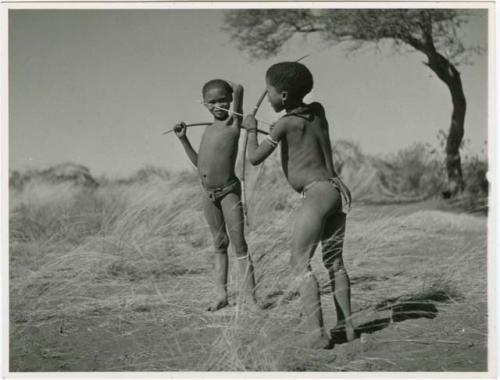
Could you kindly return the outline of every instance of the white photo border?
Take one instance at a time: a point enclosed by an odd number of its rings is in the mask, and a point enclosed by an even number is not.
[[[497,89],[499,84],[496,74],[497,69],[496,54],[497,49],[496,28],[500,21],[500,16],[495,1],[421,1],[417,2],[395,1],[316,1],[312,2],[294,1],[263,2],[247,1],[238,2],[230,1],[174,1],[150,0],[139,2],[135,0],[96,2],[88,1],[1,0],[0,5],[0,124],[1,211],[1,235],[0,246],[2,250],[1,270],[2,278],[2,355],[2,378],[49,379],[67,378],[88,379],[108,379],[112,378],[131,379],[217,379],[268,379],[273,378],[286,379],[368,378],[383,379],[390,378],[413,379],[475,379],[498,378],[496,364],[498,357],[497,305],[500,301],[500,293],[495,290],[500,284],[498,277],[499,269],[497,258],[500,227],[497,217],[497,189],[500,135],[495,128],[498,117]],[[25,9],[133,9],[235,9],[258,8],[403,8],[427,8],[484,9],[488,11],[488,176],[490,182],[488,221],[488,372],[377,372],[373,373],[359,372],[338,373],[320,372],[164,372],[9,372],[9,362],[9,240],[8,216],[9,202],[8,180],[9,158],[9,123],[8,30],[8,15],[10,10]]]

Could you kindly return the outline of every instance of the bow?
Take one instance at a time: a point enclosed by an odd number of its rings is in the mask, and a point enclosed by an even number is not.
[[[242,173],[241,177],[242,191],[242,206],[244,218],[247,226],[249,226],[248,217],[248,213],[246,197],[245,174],[246,170],[246,154],[248,139],[248,131],[245,130],[245,133],[243,145],[243,150]],[[259,98],[251,114],[253,116],[255,116],[259,108],[267,93],[267,88]]]

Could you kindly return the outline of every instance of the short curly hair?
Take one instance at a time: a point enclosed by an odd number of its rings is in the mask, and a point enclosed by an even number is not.
[[[233,89],[230,84],[226,81],[222,79],[213,79],[204,84],[204,85],[202,89],[202,95],[204,96],[207,91],[213,88],[221,88],[227,91],[227,93],[232,95],[233,91]]]
[[[305,65],[297,62],[281,62],[271,66],[266,73],[266,80],[279,91],[288,91],[293,96],[302,98],[312,90],[313,86],[313,78],[311,73]]]

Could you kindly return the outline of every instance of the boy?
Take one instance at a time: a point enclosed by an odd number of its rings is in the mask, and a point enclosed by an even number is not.
[[[228,305],[227,285],[228,263],[227,249],[230,241],[236,254],[240,273],[242,277],[242,287],[243,293],[240,298],[246,306],[256,309],[254,272],[244,235],[244,222],[241,201],[241,188],[239,179],[235,176],[235,164],[237,156],[241,122],[241,117],[228,112],[234,97],[233,111],[242,115],[243,87],[220,79],[208,81],[202,88],[203,102],[214,118],[214,122],[204,130],[198,154],[192,147],[186,135],[186,124],[181,122],[174,126],[174,130],[192,163],[197,167],[199,175],[204,192],[202,201],[204,213],[213,237],[215,251],[214,256],[215,298],[207,310],[215,311]]]
[[[313,84],[312,73],[303,65],[296,62],[283,62],[271,66],[266,73],[266,84],[269,101],[276,113],[286,109],[286,114],[276,122],[269,136],[267,136],[259,146],[256,133],[257,123],[254,117],[250,115],[245,118],[243,125],[249,135],[247,151],[249,160],[253,165],[258,165],[273,152],[277,145],[281,142],[281,156],[283,171],[293,189],[302,194],[304,201],[296,213],[293,233],[291,255],[291,265],[301,298],[305,330],[304,345],[313,348],[327,348],[333,344],[324,329],[318,284],[309,264],[319,242],[322,243],[323,261],[329,273],[337,317],[337,325],[332,333],[342,332],[348,341],[355,339],[355,333],[351,318],[350,295],[350,281],[343,264],[342,253],[346,214],[350,206],[350,192],[336,174],[333,164],[328,125],[323,108],[320,103],[304,104],[303,97],[312,90]]]

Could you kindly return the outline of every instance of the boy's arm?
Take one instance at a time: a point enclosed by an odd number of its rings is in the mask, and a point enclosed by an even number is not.
[[[247,152],[248,158],[252,165],[257,165],[264,161],[275,149],[279,143],[279,142],[285,133],[285,128],[286,124],[284,122],[278,121],[274,126],[270,134],[266,136],[260,145],[259,145],[257,137],[257,122],[254,116],[248,114],[243,123],[243,127],[247,130],[248,136],[248,141]]]
[[[242,119],[243,110],[243,99],[244,89],[242,85],[228,81],[228,82],[231,86],[233,89],[233,112],[237,113],[238,114],[233,114],[238,125],[241,125]],[[239,114],[241,115],[236,115]]]
[[[197,167],[198,154],[196,152],[193,148],[186,135],[186,137],[185,137],[181,139],[180,140],[188,157],[195,167]]]
[[[198,154],[196,152],[189,141],[187,137],[186,132],[187,128],[185,122],[181,122],[177,124],[173,128],[175,133],[179,139],[188,157],[195,167],[197,167]]]

